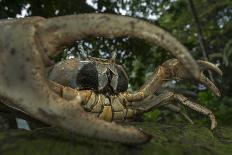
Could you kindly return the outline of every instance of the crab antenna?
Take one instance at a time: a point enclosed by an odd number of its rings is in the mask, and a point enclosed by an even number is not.
[[[111,61],[114,62],[115,62],[117,55],[117,53],[115,52],[112,53]]]

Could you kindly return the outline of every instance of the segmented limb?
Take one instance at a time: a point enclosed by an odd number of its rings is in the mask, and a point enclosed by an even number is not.
[[[181,115],[191,124],[195,124],[194,123],[190,117],[185,113],[181,111],[181,107],[180,109],[179,107],[172,104],[168,104],[163,106],[168,109]]]
[[[183,113],[179,107],[169,102],[172,102],[169,99],[171,94],[167,95],[165,92],[165,94],[161,94],[157,96],[157,95],[150,96],[144,100],[139,102],[134,102],[131,107],[132,109],[136,109],[138,110],[134,110],[138,113],[142,113],[150,111],[152,111],[152,109],[157,109],[155,108],[163,107],[168,109],[183,116],[190,124],[194,124],[192,120],[187,114]],[[164,105],[160,104],[163,102],[167,103]]]
[[[208,109],[198,104],[191,101],[187,98],[184,96],[180,94],[176,94],[172,92],[168,92],[161,94],[154,98],[148,102],[144,103],[135,103],[131,106],[133,107],[142,113],[149,111],[156,107],[161,107],[167,105],[171,103],[177,103],[172,101],[176,101],[179,102],[182,104],[192,109],[193,110],[198,112],[204,115],[208,116],[211,121],[211,127],[212,131],[217,125],[217,122],[216,122],[214,114]]]
[[[121,94],[128,100],[126,101],[133,102],[140,101],[145,98],[155,93],[167,79],[177,79],[192,80],[193,78],[189,73],[177,59],[170,59],[164,63],[160,66],[158,66],[152,75],[148,78],[143,86],[137,91],[133,92],[134,93],[126,92],[125,92]],[[214,83],[209,80],[202,72],[208,69],[215,71],[217,74],[222,75],[222,71],[215,65],[209,62],[199,60],[197,61],[200,67],[200,75],[196,78],[195,76],[195,80],[203,84],[211,90],[216,96],[220,96],[220,92],[218,88],[214,85]]]

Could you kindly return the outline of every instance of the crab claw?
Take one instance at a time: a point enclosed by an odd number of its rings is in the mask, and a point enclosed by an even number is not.
[[[214,64],[210,62],[201,60],[197,60],[198,63],[201,71],[204,71],[209,69],[213,71],[221,76],[223,75],[223,74],[220,68],[219,68]]]
[[[68,130],[83,136],[91,137],[104,140],[112,141],[129,144],[138,144],[147,142],[151,138],[148,135],[132,127],[123,127],[114,123],[109,123],[96,118],[85,113],[79,104],[81,97],[76,99],[77,103],[70,102],[60,97],[52,91],[48,83],[45,66],[43,59],[42,60],[44,52],[40,47],[40,43],[36,34],[36,27],[44,22],[45,19],[38,17],[32,17],[32,18],[13,20],[6,20],[0,21],[1,34],[0,37],[0,74],[1,72],[0,81],[0,98],[4,98],[7,102],[4,103],[9,106],[15,108],[24,112],[31,116],[44,122],[50,125],[60,127]]]
[[[170,34],[162,29],[154,25],[144,21],[129,17],[109,14],[84,14],[80,15],[66,16],[51,18],[46,20],[45,24],[41,25],[39,30],[37,32],[39,35],[40,41],[43,48],[47,55],[51,57],[57,54],[57,50],[75,41],[84,39],[90,36],[97,37],[122,37],[124,36],[133,37],[145,40],[145,41],[156,44],[162,47],[168,51],[181,62],[190,74],[191,76],[198,77],[200,73],[199,67],[186,48]]]
[[[198,82],[199,82],[204,85],[213,92],[216,96],[220,96],[221,95],[219,90],[211,80],[205,76],[203,72],[209,69],[213,71],[221,76],[222,76],[222,71],[215,65],[211,63],[206,61],[198,60],[197,62],[200,68],[200,75],[194,79]],[[189,75],[188,71],[184,68],[182,64],[176,59],[171,59],[167,61],[161,66],[163,66],[169,71],[166,71],[170,74],[169,77],[173,77],[176,79],[191,80],[193,79],[191,75]]]
[[[210,79],[205,76],[203,72],[204,71],[209,69],[213,71],[221,76],[223,75],[222,71],[215,65],[211,63],[206,61],[199,60],[197,61],[200,67],[201,71],[200,78],[199,76],[199,81],[212,91],[216,96],[220,97],[221,95],[220,91],[219,90]]]

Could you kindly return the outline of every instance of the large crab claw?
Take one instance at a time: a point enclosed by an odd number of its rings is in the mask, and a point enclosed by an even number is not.
[[[219,96],[221,95],[219,90],[212,81],[207,78],[204,74],[203,72],[207,70],[211,70],[218,74],[218,75],[222,76],[223,73],[222,72],[217,66],[209,62],[201,60],[197,60],[197,62],[200,68],[200,76],[194,79],[192,77],[183,65],[176,59],[171,59],[167,61],[161,66],[163,66],[168,70],[169,76],[169,78],[179,79],[190,80],[196,80],[196,82],[199,82],[204,85],[214,93],[214,95]]]
[[[132,127],[123,127],[112,123],[108,123],[91,116],[85,113],[78,103],[69,102],[58,96],[50,89],[47,78],[45,67],[50,57],[54,57],[60,47],[76,40],[82,39],[90,35],[97,36],[132,36],[146,40],[160,45],[173,53],[186,68],[190,69],[193,76],[198,77],[200,72],[198,66],[185,47],[184,47],[171,36],[160,28],[143,21],[132,18],[113,15],[97,14],[83,14],[85,15],[68,16],[46,19],[39,17],[32,17],[24,19],[18,19],[4,20],[0,21],[1,34],[0,37],[0,70],[1,74],[0,79],[0,96],[5,99],[5,103],[9,106],[19,109],[36,118],[51,125],[58,126],[85,136],[124,143],[136,144],[145,142],[149,140],[149,136],[138,130]]]

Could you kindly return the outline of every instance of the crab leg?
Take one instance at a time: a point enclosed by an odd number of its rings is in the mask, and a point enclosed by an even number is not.
[[[158,66],[154,72],[146,81],[143,86],[139,88],[139,90],[132,93],[127,91],[122,93],[121,94],[125,97],[128,102],[135,102],[140,101],[151,95],[159,89],[164,82],[170,75],[165,67],[161,66]]]
[[[45,73],[44,61],[42,61],[43,52],[35,37],[36,30],[36,26],[43,24],[44,19],[42,18],[34,17],[34,18],[15,20],[6,20],[0,21],[1,34],[0,37],[0,74],[1,72],[0,81],[0,96],[5,98],[10,102],[5,102],[8,106],[13,107],[25,112],[29,115],[46,123],[63,128],[81,135],[105,140],[131,144],[137,144],[146,142],[149,140],[149,136],[138,130],[132,127],[123,127],[114,123],[109,123],[98,119],[85,113],[83,109],[78,104],[85,97],[80,95],[76,103],[70,102],[62,98],[53,92],[48,84],[47,76]],[[30,21],[38,21],[35,23]]]
[[[178,101],[184,105],[194,110],[207,116],[208,116],[211,121],[211,130],[213,130],[217,125],[217,123],[214,115],[212,111],[200,105],[190,101],[189,99],[184,96],[180,94],[174,94],[174,99]]]
[[[159,107],[167,105],[171,103],[176,103],[172,101],[178,101],[182,104],[192,109],[193,110],[198,112],[209,117],[211,121],[211,127],[212,131],[217,125],[217,122],[216,122],[214,114],[208,109],[202,106],[191,101],[187,98],[184,96],[180,94],[176,94],[172,92],[167,92],[162,94],[161,94],[156,97],[152,99],[148,102],[140,104],[136,103],[135,103],[131,106],[133,107],[142,113],[149,111],[155,107]],[[190,118],[185,118],[188,119]]]
[[[151,96],[142,101],[137,102],[133,102],[131,108],[136,110],[135,111],[139,114],[144,113],[149,111],[153,111],[151,110],[156,108],[163,107],[164,107],[183,116],[190,124],[194,124],[192,120],[191,119],[187,114],[183,113],[179,107],[171,103],[168,102],[170,102],[169,98],[170,98],[172,94],[163,93],[165,94],[155,95]],[[168,103],[162,106],[161,105],[162,102]]]
[[[155,93],[167,79],[177,79],[190,80],[194,79],[192,77],[179,61],[176,59],[170,59],[164,63],[160,66],[158,66],[152,75],[146,80],[145,84],[136,91],[132,93],[128,92],[125,92],[121,94],[128,100],[126,101],[133,102],[140,101],[145,98]],[[195,78],[196,81],[201,83],[203,84],[211,90],[216,96],[220,96],[220,92],[218,88],[214,85],[214,83],[207,78],[203,73],[204,70],[209,69],[210,69],[216,72],[217,74],[222,75],[222,71],[216,66],[213,64],[209,62],[199,60],[197,61],[200,67],[200,73],[199,77]]]
[[[195,124],[194,123],[192,120],[187,114],[183,113],[179,107],[172,104],[168,104],[163,107],[166,107],[168,109],[181,115],[191,124]]]

